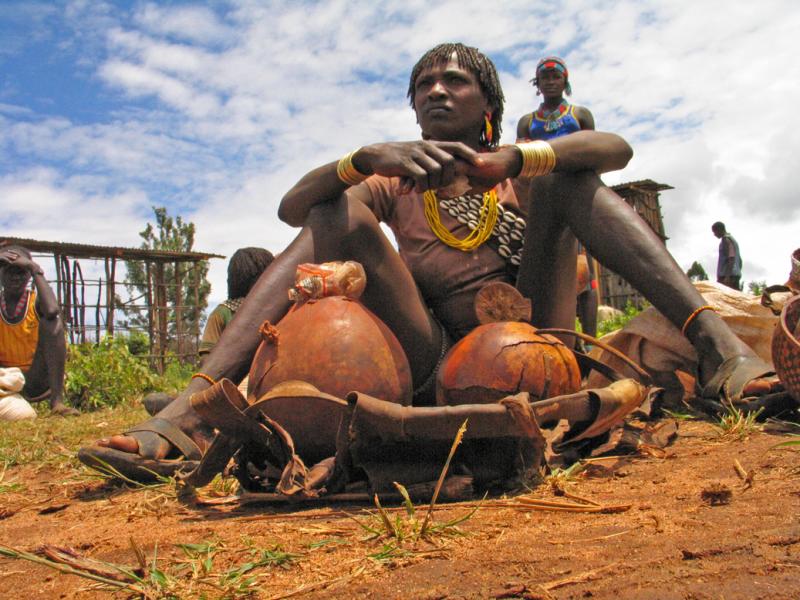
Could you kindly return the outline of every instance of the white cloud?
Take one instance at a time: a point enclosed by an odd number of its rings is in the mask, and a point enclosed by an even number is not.
[[[92,49],[81,54],[81,66],[106,86],[96,90],[114,109],[80,121],[56,105],[51,114],[32,114],[29,106],[5,95],[0,114],[0,148],[15,159],[4,166],[3,190],[50,208],[30,217],[16,213],[4,219],[9,233],[26,230],[46,239],[68,239],[64,206],[93,225],[93,238],[119,226],[136,246],[136,233],[149,216],[149,205],[167,205],[198,224],[197,248],[229,255],[240,245],[260,245],[280,251],[294,231],[278,222],[275,209],[283,193],[306,171],[366,142],[417,138],[418,131],[405,97],[408,72],[420,55],[439,41],[459,40],[478,45],[498,60],[507,99],[504,141],[513,141],[518,118],[539,103],[528,81],[539,57],[556,52],[568,59],[576,102],[592,108],[599,129],[619,132],[634,145],[636,156],[627,170],[606,176],[608,183],[649,178],[675,186],[661,195],[670,248],[684,268],[697,259],[712,273],[717,245],[708,228],[715,219],[724,220],[741,244],[747,279],[783,280],[788,269],[788,251],[800,245],[800,216],[790,183],[798,145],[783,117],[800,99],[800,66],[797,61],[800,15],[789,0],[757,4],[636,1],[562,3],[557,12],[542,2],[443,1],[433,6],[420,0],[355,3],[343,1],[268,4],[246,1],[223,4],[139,4],[130,14],[98,3],[71,2],[66,13],[74,33],[58,41],[68,47]],[[224,261],[211,270],[215,300],[224,296]],[[95,221],[92,211],[98,211],[113,227]],[[126,217],[118,220],[107,207],[116,206]],[[61,237],[51,238],[59,221]]]

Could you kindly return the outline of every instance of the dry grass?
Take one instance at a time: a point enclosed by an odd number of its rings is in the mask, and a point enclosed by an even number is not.
[[[761,430],[761,426],[756,420],[763,409],[753,412],[746,412],[739,409],[731,404],[725,403],[725,413],[721,415],[719,421],[716,425],[719,432],[720,439],[727,441],[741,441],[746,439],[753,433]]]

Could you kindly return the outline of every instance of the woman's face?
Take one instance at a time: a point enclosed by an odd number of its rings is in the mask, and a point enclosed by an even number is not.
[[[0,284],[6,293],[16,294],[24,291],[30,279],[30,274],[27,270],[11,265],[0,267]]]
[[[491,110],[481,89],[477,77],[469,71],[460,66],[454,53],[449,61],[423,70],[415,80],[414,106],[424,138],[443,141],[461,141],[471,145],[477,144],[484,121],[484,115]]]
[[[537,74],[537,87],[541,92],[545,98],[553,98],[562,96],[566,86],[566,80],[563,74],[555,69],[544,69]]]

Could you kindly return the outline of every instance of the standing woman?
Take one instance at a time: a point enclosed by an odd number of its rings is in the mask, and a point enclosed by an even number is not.
[[[572,95],[568,69],[563,59],[553,56],[542,58],[537,65],[535,77],[530,81],[537,89],[537,96],[541,94],[544,98],[537,110],[522,117],[517,126],[517,142],[532,140],[546,140],[584,130],[595,130],[593,114],[585,107],[570,104],[564,97]],[[588,270],[587,283],[582,289],[578,290],[577,303],[577,313],[583,332],[596,337],[598,300],[597,283],[593,259],[581,248],[581,257],[579,257],[579,271]]]
[[[571,96],[568,68],[562,58],[551,56],[540,60],[536,69],[536,76],[530,81],[537,90],[537,96],[542,95],[544,99],[535,111],[520,118],[517,129],[517,141],[536,140],[546,140],[583,130],[595,130],[593,115],[587,108],[570,104],[563,95]]]

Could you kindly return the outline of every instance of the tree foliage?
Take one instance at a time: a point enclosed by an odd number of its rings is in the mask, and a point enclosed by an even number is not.
[[[163,280],[165,285],[160,290],[156,284],[157,265],[151,262],[149,276],[154,296],[159,292],[166,294],[168,349],[181,354],[186,350],[185,340],[178,340],[178,314],[180,314],[180,330],[185,334],[192,334],[202,328],[211,285],[207,279],[208,267],[207,260],[196,263],[163,263]],[[181,216],[171,217],[165,207],[153,207],[155,224],[148,222],[144,230],[139,233],[143,241],[140,247],[144,249],[180,252],[189,252],[193,250],[195,237],[195,225],[191,222],[184,222]],[[146,292],[148,284],[148,269],[144,261],[126,261],[127,275],[126,287],[131,298],[142,297]],[[143,309],[130,308],[126,310],[130,326],[146,328],[148,324],[148,315]],[[200,282],[196,297],[194,286],[196,280]],[[176,268],[180,270],[176,279]],[[179,287],[176,282],[178,278],[181,283]],[[157,312],[152,318],[157,319]]]
[[[748,289],[750,294],[757,296],[761,296],[767,286],[765,280],[761,280],[759,281],[750,281],[748,284]]]
[[[709,279],[707,274],[702,265],[698,261],[694,261],[691,266],[687,272],[689,279],[693,281],[706,281]]]

